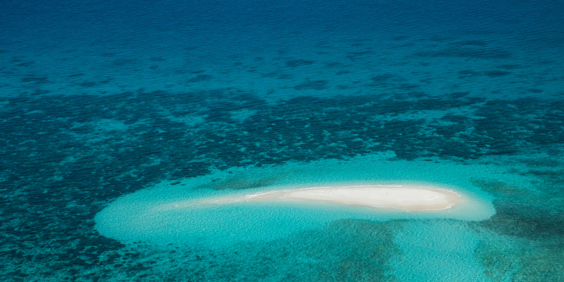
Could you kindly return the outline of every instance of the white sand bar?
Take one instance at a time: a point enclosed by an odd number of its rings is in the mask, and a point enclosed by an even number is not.
[[[198,202],[200,204],[222,204],[238,202],[269,201],[275,200],[280,201],[314,201],[348,205],[378,208],[386,208],[401,209],[411,211],[442,210],[453,207],[460,200],[461,196],[453,191],[428,186],[418,185],[357,185],[353,186],[341,186],[319,187],[303,188],[299,189],[277,190],[252,194],[241,196],[222,197],[205,199]],[[160,207],[167,210],[174,209],[178,209],[194,205],[193,201],[179,202]]]

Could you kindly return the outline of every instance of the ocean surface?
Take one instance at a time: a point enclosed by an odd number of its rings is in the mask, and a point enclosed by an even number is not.
[[[0,281],[564,281],[564,2],[555,0],[432,0],[426,1],[404,0],[285,0],[41,1],[2,0],[0,4]],[[445,210],[414,212],[277,201],[165,209],[170,203],[195,201],[202,198],[249,194],[290,187],[345,185],[422,184],[451,189],[479,204]]]

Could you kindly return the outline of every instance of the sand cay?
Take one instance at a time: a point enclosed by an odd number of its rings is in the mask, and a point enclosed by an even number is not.
[[[269,201],[306,201],[331,203],[345,205],[360,206],[384,209],[401,209],[411,211],[443,210],[453,207],[460,200],[461,196],[455,192],[430,186],[418,185],[358,185],[354,186],[338,186],[316,187],[282,190],[277,190],[239,196],[231,196],[214,198],[210,198],[198,201],[199,204],[224,204],[240,202]],[[193,205],[195,201],[185,201],[164,205],[159,208],[167,210],[179,209]]]

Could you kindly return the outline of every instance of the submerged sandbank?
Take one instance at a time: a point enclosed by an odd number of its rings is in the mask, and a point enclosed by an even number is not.
[[[399,209],[411,211],[443,210],[453,207],[461,199],[461,195],[449,190],[429,186],[419,185],[355,185],[351,186],[335,186],[313,187],[295,189],[277,190],[244,195],[210,198],[197,201],[197,204],[224,204],[242,202],[269,201],[283,201],[322,202],[353,206],[359,206],[383,209]],[[160,206],[157,208],[163,210],[170,210],[186,208],[194,205],[194,201],[181,201]]]
[[[96,229],[101,235],[128,243],[145,242],[166,247],[170,244],[213,247],[226,246],[240,242],[270,241],[317,228],[323,228],[334,222],[345,219],[379,222],[402,219],[451,219],[467,221],[478,221],[490,219],[495,213],[493,198],[473,184],[472,179],[490,179],[512,184],[522,183],[526,179],[494,169],[493,165],[460,164],[455,162],[401,161],[383,160],[376,156],[363,156],[349,161],[327,160],[258,167],[238,167],[197,177],[178,180],[165,180],[154,185],[116,199],[96,215]],[[380,188],[366,194],[369,187]],[[360,196],[350,191],[361,191]],[[316,200],[310,200],[312,193]],[[321,188],[325,193],[318,193]]]

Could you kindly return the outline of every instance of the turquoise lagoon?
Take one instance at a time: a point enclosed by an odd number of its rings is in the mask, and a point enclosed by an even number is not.
[[[523,177],[505,172],[497,166],[484,164],[460,164],[456,162],[412,161],[393,161],[393,151],[381,154],[354,158],[345,161],[329,160],[306,163],[290,163],[280,166],[274,166],[228,169],[200,177],[163,181],[143,190],[118,198],[96,216],[96,228],[102,235],[135,245],[141,243],[159,250],[172,248],[180,252],[194,252],[199,249],[213,250],[224,254],[224,260],[240,260],[228,256],[248,255],[248,264],[260,263],[253,259],[266,245],[270,255],[277,256],[287,252],[283,257],[271,261],[272,272],[265,277],[283,277],[288,274],[280,271],[276,264],[292,264],[297,259],[310,260],[311,266],[327,265],[328,271],[345,271],[348,275],[339,278],[340,273],[326,273],[334,279],[354,279],[357,271],[367,271],[364,267],[382,268],[382,277],[394,276],[402,280],[419,281],[488,280],[474,252],[480,242],[489,237],[473,227],[471,223],[490,219],[496,213],[493,203],[493,195],[476,186],[474,181],[502,181],[508,185],[518,185],[526,181]],[[383,210],[325,204],[280,202],[221,204],[204,205],[196,203],[196,199],[257,192],[301,187],[374,184],[422,184],[455,191],[462,195],[462,203],[446,210],[426,211]],[[335,246],[326,246],[328,237],[341,248],[371,253],[367,261],[350,264],[361,269],[348,269],[329,260],[344,254],[334,252]],[[319,244],[315,261],[303,245],[277,245],[287,240],[306,241],[309,246]],[[183,208],[163,211],[159,207],[194,199],[194,204]],[[373,248],[383,243],[378,240],[371,241],[363,236],[365,232],[371,237],[387,237],[386,245],[379,246],[382,250],[374,253]],[[241,267],[253,269],[256,265],[237,265]],[[322,233],[321,238],[309,238],[316,233]],[[354,253],[349,253],[350,259],[356,259]],[[352,234],[345,233],[349,227]],[[347,226],[343,231],[341,225]]]

